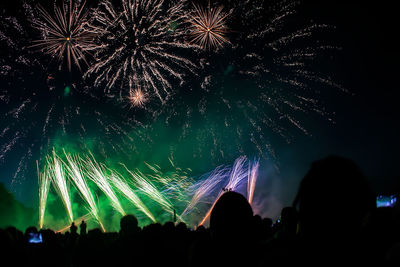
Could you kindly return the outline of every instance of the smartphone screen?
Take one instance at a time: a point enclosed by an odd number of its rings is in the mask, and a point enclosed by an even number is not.
[[[38,243],[42,243],[42,237],[41,233],[29,233],[29,237],[28,242],[31,243],[37,244]]]
[[[394,207],[397,201],[397,197],[394,195],[387,196],[383,195],[379,195],[381,196],[377,196],[376,201],[376,205],[378,208],[381,207]]]

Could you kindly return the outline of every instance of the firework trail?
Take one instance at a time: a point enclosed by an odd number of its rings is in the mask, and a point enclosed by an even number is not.
[[[191,42],[196,43],[204,49],[208,50],[215,49],[222,47],[224,43],[230,43],[225,36],[228,30],[226,24],[226,19],[229,15],[228,13],[224,13],[222,6],[216,8],[212,8],[209,2],[208,8],[206,9],[200,6],[194,5],[194,14],[190,17],[189,22],[191,25],[190,33],[191,37]]]
[[[54,5],[54,15],[49,14],[41,5],[37,6],[42,20],[35,19],[32,21],[34,27],[41,31],[41,40],[35,40],[33,45],[30,47],[37,47],[44,53],[49,55],[53,58],[57,58],[60,63],[60,68],[64,57],[66,57],[66,59],[69,71],[71,71],[71,67],[72,61],[81,71],[80,61],[83,61],[88,66],[86,55],[95,48],[93,41],[94,35],[86,30],[83,26],[86,24],[88,12],[84,12],[85,1],[82,5],[76,4],[73,0],[69,0],[69,5],[62,3],[61,6]]]
[[[147,167],[151,170],[150,174],[143,174],[139,169],[129,170],[123,163],[119,163],[124,169],[126,177],[103,164],[97,162],[92,155],[83,159],[77,154],[72,155],[64,151],[65,162],[53,151],[52,155],[47,157],[47,164],[39,175],[39,197],[42,209],[39,210],[39,216],[40,224],[43,225],[44,210],[49,184],[45,179],[51,180],[59,196],[69,211],[71,206],[67,184],[67,179],[71,179],[79,193],[89,206],[89,213],[100,225],[104,231],[104,226],[99,216],[99,212],[88,184],[87,179],[93,182],[106,196],[110,200],[113,207],[123,215],[126,215],[118,200],[116,193],[130,202],[134,207],[142,212],[154,223],[165,219],[165,214],[174,215],[178,214],[177,219],[183,222],[187,220],[197,223],[199,219],[192,215],[193,210],[198,209],[197,213],[205,214],[199,225],[203,224],[208,219],[215,204],[223,193],[227,191],[234,191],[239,192],[246,187],[249,201],[253,200],[259,165],[259,160],[250,161],[244,156],[237,158],[232,166],[219,166],[212,171],[198,177],[186,177],[187,173],[174,165],[170,158],[170,162],[174,170],[166,173],[157,164],[151,165],[146,163]],[[213,204],[203,213],[200,203]],[[157,210],[157,206],[162,210],[161,215]],[[171,187],[165,185],[168,183],[174,183]],[[74,217],[70,213],[70,223]],[[182,185],[178,185],[181,176]],[[153,212],[147,207],[154,208]],[[172,193],[169,191],[177,191]]]
[[[47,169],[46,168],[43,172],[39,172],[39,168],[37,164],[38,171],[39,187],[39,226],[41,230],[43,227],[44,217],[46,206],[47,198],[50,186],[50,182],[49,173]]]
[[[87,221],[91,219],[91,213],[89,213],[79,218],[74,221],[75,224],[79,224],[77,223],[83,220]],[[61,229],[56,231],[56,233],[62,233],[70,229],[71,225],[70,223],[69,225],[68,225]]]
[[[98,8],[93,11],[93,16],[88,25],[87,30],[97,35],[97,45],[94,55],[96,63],[90,66],[85,77],[93,76],[95,87],[104,84],[107,88],[107,93],[124,97],[132,97],[139,88],[149,96],[155,96],[163,102],[170,96],[173,88],[170,78],[183,84],[185,73],[192,73],[197,67],[186,55],[197,46],[185,43],[186,30],[182,25],[186,20],[186,14],[184,10],[185,1],[144,0],[140,1],[126,0],[120,0],[122,9],[113,5],[110,0],[101,2]]]
[[[176,167],[174,163],[171,158],[168,158],[170,164],[173,169],[172,171],[166,172],[162,171],[160,166],[156,165],[151,165],[145,162],[146,166],[152,171],[150,173],[146,173],[146,175],[153,183],[158,188],[160,188],[160,192],[164,195],[169,199],[174,199],[176,202],[181,201],[186,205],[187,191],[193,184],[193,180],[189,175],[190,169],[183,170],[180,168]]]
[[[156,222],[155,218],[145,205],[135,193],[129,185],[119,177],[116,173],[112,173],[109,178],[117,189],[136,207],[141,211],[150,219],[154,222]]]
[[[175,209],[173,205],[159,190],[154,184],[150,181],[139,171],[132,172],[123,165],[126,171],[130,174],[134,181],[138,189],[154,201],[160,204],[160,205],[164,210],[172,215],[174,215],[174,211]],[[180,217],[182,216],[177,216],[180,221],[184,222],[184,220]]]
[[[85,200],[90,207],[89,211],[97,221],[104,232],[106,231],[101,220],[98,213],[98,209],[94,199],[92,193],[89,188],[85,179],[84,179],[80,165],[79,159],[75,158],[72,156],[65,153],[65,150],[64,153],[68,164],[66,167],[68,173],[71,180],[73,180],[79,192]]]
[[[32,167],[36,165],[32,159],[33,155],[33,144],[25,146],[23,151],[19,153],[19,160],[13,159],[12,163],[7,161],[9,155],[15,151],[16,147],[26,140],[30,126],[23,127],[19,127],[21,119],[25,117],[26,112],[31,110],[33,106],[32,99],[32,92],[26,92],[20,88],[20,84],[29,75],[25,75],[26,71],[33,72],[39,77],[37,70],[42,69],[42,65],[38,60],[31,57],[25,46],[28,41],[24,23],[18,20],[17,17],[22,16],[30,16],[29,10],[19,9],[10,16],[9,12],[3,11],[0,15],[1,24],[0,25],[0,45],[1,49],[0,64],[0,111],[2,119],[0,121],[0,159],[0,165],[7,163],[8,169],[15,169],[11,184],[13,188],[16,184],[16,177],[25,177],[27,162],[31,162]],[[13,165],[17,162],[17,166]],[[31,169],[33,173],[34,168]]]
[[[249,170],[247,185],[247,196],[249,204],[251,205],[253,201],[255,188],[258,175],[259,162],[258,160],[253,163],[254,164],[249,163],[249,167],[248,172]]]
[[[243,156],[235,160],[234,164],[230,172],[229,179],[228,183],[227,184],[220,192],[210,208],[204,217],[200,222],[199,225],[203,225],[205,222],[209,217],[215,205],[224,192],[229,191],[237,191],[239,188],[248,177],[249,174],[250,164],[246,166],[246,164],[247,158]]]
[[[67,181],[65,176],[65,172],[63,167],[63,163],[53,150],[53,157],[47,157],[47,164],[49,171],[49,176],[53,183],[53,185],[61,199],[67,211],[69,219],[71,223],[74,221],[73,216],[71,205],[71,202],[67,185]]]
[[[93,160],[92,160],[88,157],[85,162],[87,167],[88,172],[87,173],[88,178],[94,182],[103,192],[108,198],[111,202],[112,207],[117,211],[123,216],[126,215],[126,214],[119,201],[112,187],[109,182],[109,180],[99,165],[94,159],[92,155]]]
[[[205,175],[199,178],[199,182],[196,183],[193,187],[194,194],[191,200],[183,212],[182,211],[181,217],[183,217],[190,213],[193,209],[199,202],[201,200],[212,194],[220,183],[225,179],[228,172],[228,168],[218,167],[210,173],[205,174]],[[206,177],[204,180],[204,176]]]
[[[244,156],[242,156],[235,160],[229,179],[228,184],[223,188],[227,191],[233,191],[237,189],[243,182],[248,176],[248,171],[246,170],[250,167],[248,165],[246,169],[246,166],[247,158]]]

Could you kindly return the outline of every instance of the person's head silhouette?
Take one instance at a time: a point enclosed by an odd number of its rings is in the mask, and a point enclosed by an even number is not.
[[[361,221],[368,212],[374,208],[375,203],[374,197],[363,174],[356,164],[351,160],[337,156],[330,156],[321,160],[314,162],[306,175],[301,182],[297,196],[293,204],[299,208],[300,218],[301,232],[306,235],[318,236],[322,234],[334,236],[341,236],[351,232],[360,227]]]
[[[253,212],[251,207],[245,197],[238,193],[232,191],[228,191],[219,198],[212,211],[210,219],[210,228],[212,236],[217,239],[223,239],[240,238],[238,239],[250,238],[249,233],[251,230],[251,225],[253,218]]]
[[[136,233],[139,231],[138,222],[135,216],[133,215],[129,214],[124,216],[123,216],[120,221],[120,233],[124,235],[128,235]]]

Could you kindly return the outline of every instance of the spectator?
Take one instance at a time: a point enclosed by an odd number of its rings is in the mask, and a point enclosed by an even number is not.
[[[77,227],[73,221],[70,227],[70,229],[71,235],[75,236],[73,235],[77,235]]]
[[[86,235],[87,225],[85,221],[83,219],[80,225],[80,233],[81,237],[82,235]]]
[[[314,162],[306,175],[301,182],[294,204],[299,207],[300,223],[300,233],[302,240],[298,248],[302,250],[302,255],[303,259],[315,259],[316,262],[320,259],[342,261],[340,262],[359,261],[362,257],[362,244],[360,242],[360,232],[363,221],[373,209],[375,204],[375,199],[369,188],[364,176],[355,163],[351,160],[336,156],[331,156],[324,159]]]

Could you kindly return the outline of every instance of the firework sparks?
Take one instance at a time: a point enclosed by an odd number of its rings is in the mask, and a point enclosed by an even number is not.
[[[225,36],[227,32],[226,20],[229,14],[224,12],[222,6],[216,8],[212,8],[209,4],[207,9],[200,6],[194,5],[194,15],[190,18],[189,22],[191,23],[191,32],[190,32],[192,39],[191,41],[199,45],[204,49],[210,50],[217,48],[222,47],[224,43],[229,43],[228,39]]]
[[[144,174],[137,169],[133,171],[128,169],[124,164],[120,163],[128,175],[127,177],[101,163],[97,162],[92,155],[83,159],[77,154],[70,155],[64,151],[62,160],[53,150],[52,156],[47,156],[47,163],[42,174],[38,172],[39,178],[39,197],[40,201],[39,220],[42,228],[47,196],[49,189],[49,181],[53,182],[54,187],[66,207],[67,211],[71,209],[67,179],[74,183],[76,189],[88,205],[87,209],[92,218],[96,221],[105,232],[103,223],[99,215],[99,211],[88,183],[87,179],[91,180],[106,196],[110,200],[113,207],[123,215],[126,215],[117,198],[117,193],[128,201],[154,223],[167,219],[166,214],[175,216],[180,221],[184,222],[189,221],[196,224],[199,220],[193,212],[194,208],[204,215],[199,225],[203,224],[208,219],[215,204],[225,191],[233,191],[240,192],[247,181],[248,200],[253,200],[255,183],[258,173],[258,160],[249,161],[243,156],[238,158],[231,167],[227,166],[220,166],[208,173],[200,176],[195,183],[193,178],[186,177],[186,172],[174,166],[172,159],[170,161],[174,170],[170,172],[163,172],[159,166],[146,163],[147,167],[151,170],[151,174]],[[69,222],[73,221],[72,213],[68,212],[70,217]],[[207,213],[199,210],[207,207]],[[73,212],[77,214],[82,212],[78,209]],[[207,206],[199,205],[201,202]]]
[[[248,201],[250,204],[251,205],[253,201],[255,188],[258,175],[259,161],[255,161],[249,168],[248,180],[247,185],[247,193]],[[251,164],[250,162],[249,165]]]
[[[35,160],[39,160],[39,165],[45,163],[45,155],[50,152],[60,136],[73,135],[77,137],[75,140],[80,149],[87,151],[88,138],[97,137],[96,145],[105,153],[110,153],[109,149],[114,153],[127,155],[127,151],[138,151],[134,148],[140,140],[149,139],[145,134],[131,137],[132,129],[138,129],[138,122],[126,112],[121,112],[118,106],[116,112],[111,111],[114,107],[103,103],[108,100],[102,93],[94,94],[89,86],[82,79],[71,80],[72,75],[66,75],[67,67],[60,71],[53,70],[42,57],[25,46],[38,36],[32,30],[32,21],[38,22],[42,20],[37,8],[33,8],[27,1],[16,1],[19,8],[2,10],[0,17],[2,21],[0,28],[0,44],[2,51],[7,57],[0,57],[0,105],[2,113],[2,118],[0,125],[0,166],[12,169],[14,173],[11,183],[15,190],[30,190],[22,186],[35,170]],[[18,19],[11,15],[14,11],[18,11]],[[76,0],[77,5],[81,6],[82,1]],[[65,11],[70,3],[66,1]],[[63,10],[60,4],[58,9]]]
[[[70,222],[74,222],[69,192],[67,185],[67,181],[65,175],[65,173],[63,167],[63,163],[60,158],[56,155],[54,151],[53,152],[53,156],[52,158],[48,156],[47,159],[47,163],[49,170],[49,175],[57,192],[59,195],[67,211],[69,218]]]
[[[88,170],[88,178],[92,180],[103,192],[110,200],[112,205],[114,209],[124,216],[126,214],[119,201],[106,176],[97,162],[94,161],[94,159],[92,160],[88,157],[86,161],[85,160]]]
[[[146,166],[152,171],[146,174],[149,179],[155,183],[160,190],[167,198],[172,199],[186,203],[187,194],[187,190],[193,185],[193,180],[188,176],[188,172],[191,169],[183,170],[175,166],[171,158],[169,158],[169,161],[174,170],[170,172],[163,172],[158,165],[151,165],[145,162]]]
[[[47,199],[47,198],[50,186],[50,180],[48,171],[46,168],[43,172],[39,172],[38,162],[37,164],[38,171],[39,187],[39,226],[41,230],[43,227],[44,218]]]
[[[41,31],[42,35],[42,39],[33,41],[35,44],[31,46],[40,48],[42,52],[49,55],[53,58],[57,58],[60,63],[60,65],[65,57],[70,72],[71,70],[72,61],[81,71],[80,61],[82,61],[88,65],[86,57],[93,48],[93,34],[85,30],[83,26],[86,22],[88,13],[84,11],[85,2],[82,5],[76,4],[73,0],[69,0],[69,5],[62,4],[62,7],[54,5],[54,16],[48,13],[44,8],[39,5],[38,10],[41,16],[42,20],[33,20],[33,26]]]
[[[208,195],[212,194],[213,190],[214,191],[218,184],[219,184],[226,178],[227,168],[219,167],[218,167],[213,171],[205,175],[208,178],[204,179],[203,180],[201,176],[200,178],[200,182],[196,183],[193,187],[195,188],[193,196],[191,200],[181,215],[182,217],[185,216],[190,213],[193,209],[199,202],[200,200],[205,198]]]
[[[140,89],[136,89],[134,90],[129,92],[128,100],[132,107],[143,107],[147,100],[146,94]]]
[[[229,179],[228,183],[227,184],[220,192],[210,208],[204,217],[200,222],[199,225],[203,225],[209,217],[215,205],[219,199],[223,194],[226,191],[235,191],[239,189],[239,188],[243,183],[251,172],[247,171],[250,169],[250,163],[247,167],[246,164],[246,157],[242,156],[235,160],[235,162],[230,172]]]
[[[193,94],[176,96],[175,101],[180,105],[173,104],[163,109],[163,116],[159,119],[180,125],[181,131],[179,138],[184,143],[196,138],[196,145],[190,153],[200,158],[205,152],[215,162],[220,162],[225,158],[234,157],[239,150],[241,154],[251,154],[277,161],[273,141],[276,137],[290,143],[294,140],[293,131],[309,135],[313,134],[307,129],[305,117],[316,116],[332,122],[332,113],[325,108],[319,96],[324,94],[322,90],[343,89],[326,75],[318,70],[314,59],[328,59],[337,48],[329,44],[329,39],[318,40],[319,34],[328,34],[332,28],[326,25],[308,21],[297,14],[298,1],[279,1],[275,4],[265,1],[243,0],[245,1],[225,1],[225,8],[229,14],[229,24],[238,26],[230,37],[231,45],[224,50],[230,53],[219,58],[217,54],[212,54],[211,59],[218,57],[218,68],[210,64],[211,71],[204,78],[204,82],[199,86],[202,90],[193,90]],[[227,66],[223,73],[219,70],[221,65]],[[186,145],[182,150],[187,151]]]
[[[246,169],[246,157],[242,156],[235,160],[230,176],[228,184],[226,185],[224,189],[228,191],[233,191],[237,189],[243,182],[248,176],[248,171],[246,170],[250,167],[248,165]]]
[[[68,163],[67,167],[69,176],[74,182],[74,183],[78,189],[79,192],[89,205],[90,209],[89,209],[94,218],[96,219],[103,231],[105,233],[105,229],[101,220],[98,213],[98,209],[93,197],[93,196],[82,174],[82,168],[78,166],[80,165],[78,159],[74,158],[70,155],[66,154],[64,150],[64,153]]]
[[[77,224],[83,220],[87,221],[91,219],[91,213],[89,213],[75,220],[74,223]],[[68,225],[63,228],[56,231],[56,233],[63,233],[71,228],[71,224]]]
[[[138,188],[146,195],[153,200],[161,205],[164,209],[166,211],[172,215],[173,213],[174,215],[174,210],[175,210],[171,202],[158,190],[156,186],[152,183],[140,172],[139,171],[133,172],[127,169],[125,165],[123,165],[128,173],[129,173],[134,180],[137,185]],[[179,220],[184,221],[179,215],[178,217]]]
[[[156,220],[152,214],[145,205],[135,193],[129,185],[120,178],[116,173],[111,173],[110,178],[112,182],[125,197],[127,197],[132,204],[140,210],[149,218],[154,222],[156,222]]]
[[[179,51],[185,51],[184,55],[195,46],[184,42],[185,29],[179,25],[185,22],[186,15],[183,9],[185,0],[172,4],[162,0],[155,1],[151,0],[136,1],[126,0],[121,0],[122,10],[117,9],[110,1],[102,1],[99,7],[93,11],[93,18],[88,25],[87,30],[98,36],[96,39],[97,45],[94,56],[97,62],[88,69],[85,77],[95,76],[95,86],[105,83],[109,94],[111,90],[118,90],[118,85],[122,96],[133,93],[135,88],[139,88],[150,95],[156,95],[162,102],[170,96],[172,87],[169,77],[183,84],[184,73],[191,72],[198,67],[186,57],[180,55]],[[129,88],[124,92],[124,88]]]

